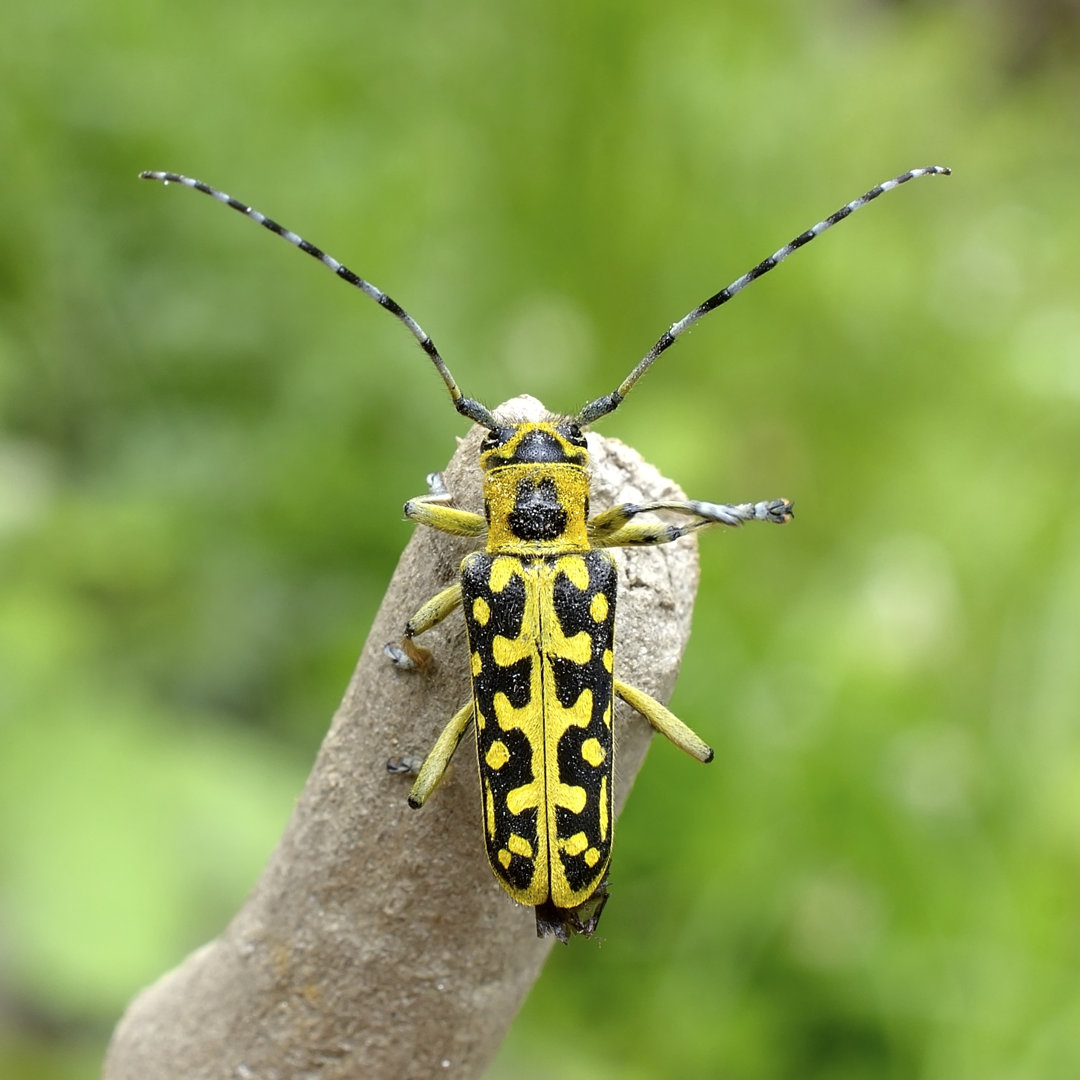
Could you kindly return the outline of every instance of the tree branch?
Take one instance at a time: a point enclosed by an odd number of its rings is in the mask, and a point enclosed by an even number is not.
[[[486,864],[476,764],[467,736],[447,778],[423,810],[412,812],[405,803],[411,780],[386,773],[388,757],[424,755],[448,719],[470,696],[463,621],[452,617],[424,637],[436,660],[422,675],[394,670],[381,652],[384,642],[399,639],[404,622],[421,603],[453,580],[461,557],[477,544],[418,528],[401,559],[292,819],[258,883],[224,932],[136,997],[121,1020],[108,1050],[103,1080],[259,1080],[478,1077],[494,1054],[552,945],[535,937],[533,911],[514,904],[503,892]],[[672,689],[689,626],[697,575],[696,545],[688,538],[674,545],[621,552],[615,674],[666,702]],[[675,487],[622,443],[591,436],[594,511],[617,502],[683,498]],[[651,734],[645,721],[621,705],[617,723],[616,802],[622,806]],[[461,507],[481,506],[478,448],[483,431],[473,428],[445,471],[447,486]],[[613,903],[618,904],[618,848],[615,844]],[[530,408],[531,399],[514,399],[514,409]]]

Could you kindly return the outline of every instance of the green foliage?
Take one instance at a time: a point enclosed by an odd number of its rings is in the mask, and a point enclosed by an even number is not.
[[[5,221],[0,266],[0,1074],[17,1078],[92,1076],[110,1025],[133,992],[218,929],[245,894],[281,830],[407,533],[399,511],[463,431],[438,380],[400,326],[310,262],[202,197],[136,182],[140,168],[180,169],[253,202],[390,291],[431,331],[465,391],[493,404],[524,390],[569,411],[614,385],[671,321],[795,233],[876,182],[913,165],[951,164],[953,179],[917,182],[837,229],[678,343],[602,430],[634,444],[698,498],[794,497],[799,517],[790,529],[703,536],[704,586],[674,707],[717,748],[717,763],[699,773],[658,745],[622,820],[602,945],[558,951],[491,1076],[966,1079],[1051,1078],[1080,1075],[1077,908],[1080,865],[1080,539],[1075,506],[1080,414],[1074,37],[1038,52],[1041,8],[855,3],[396,4],[76,5],[47,0],[8,12],[0,54]]]

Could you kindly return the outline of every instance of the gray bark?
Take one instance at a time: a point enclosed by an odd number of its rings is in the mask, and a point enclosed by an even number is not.
[[[393,670],[381,651],[385,642],[399,639],[404,622],[422,602],[452,581],[463,554],[479,545],[417,528],[398,565],[345,695],[282,839],[246,902],[224,931],[136,997],[115,1030],[105,1062],[104,1080],[261,1080],[478,1077],[491,1060],[553,943],[536,939],[532,911],[507,898],[486,863],[475,755],[467,735],[443,784],[420,812],[406,806],[410,778],[386,773],[387,758],[424,755],[448,719],[469,697],[468,656],[461,616],[452,616],[422,639],[436,657],[430,670],[417,674]],[[696,545],[690,537],[674,545],[621,552],[615,671],[621,679],[667,701],[688,634],[697,577]],[[681,498],[679,490],[622,443],[589,435],[593,462],[593,512],[622,501]],[[651,735],[647,723],[621,705],[616,724],[616,803],[622,806]],[[444,476],[458,506],[481,508],[477,449],[483,433],[475,427],[462,442]],[[506,404],[519,412],[539,406],[529,398]],[[569,948],[596,947],[577,938]],[[617,869],[611,904],[618,904]]]

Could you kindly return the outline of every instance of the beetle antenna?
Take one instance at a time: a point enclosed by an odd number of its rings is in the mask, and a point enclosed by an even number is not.
[[[615,391],[598,398],[583,408],[576,418],[580,424],[589,424],[615,410],[641,377],[661,354],[669,348],[680,336],[702,317],[731,299],[754,281],[772,269],[794,252],[828,229],[886,192],[918,177],[929,175],[950,175],[951,171],[948,167],[933,166],[913,169],[878,185],[801,234],[695,308],[665,332]]]
[[[359,289],[396,317],[411,332],[433,363],[447,387],[457,412],[490,430],[499,426],[490,411],[480,402],[463,395],[432,340],[413,318],[387,294],[349,269],[331,256],[275,221],[227,194],[200,181],[173,172],[145,171],[139,174],[140,178],[161,181],[166,185],[176,183],[201,192],[231,207],[319,261],[343,280]]]

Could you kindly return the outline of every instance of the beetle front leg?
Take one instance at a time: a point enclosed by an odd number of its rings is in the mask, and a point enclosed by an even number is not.
[[[718,524],[736,528],[749,521],[763,521],[779,524],[787,523],[793,516],[792,503],[785,498],[753,503],[735,504],[718,504],[700,501],[656,501],[638,504],[628,503],[614,507],[592,518],[588,524],[590,540],[595,547],[651,546],[670,542],[696,530]],[[639,513],[667,512],[692,517],[686,525],[667,525],[660,523],[645,523],[632,521]]]
[[[483,535],[487,529],[486,519],[481,515],[449,506],[452,496],[447,490],[441,473],[431,473],[427,478],[429,492],[425,495],[416,497],[405,503],[403,510],[405,516],[413,521],[452,535],[470,537]]]
[[[448,506],[452,496],[447,490],[441,473],[432,473],[427,476],[428,494],[414,498],[405,503],[403,510],[406,517],[415,522],[455,536],[473,537],[483,535],[487,528],[486,519],[481,515]],[[438,594],[422,606],[407,623],[401,643],[389,643],[384,646],[384,651],[394,665],[403,670],[416,670],[424,668],[430,660],[430,651],[414,643],[413,638],[438,624],[461,604],[460,584],[455,584]]]

